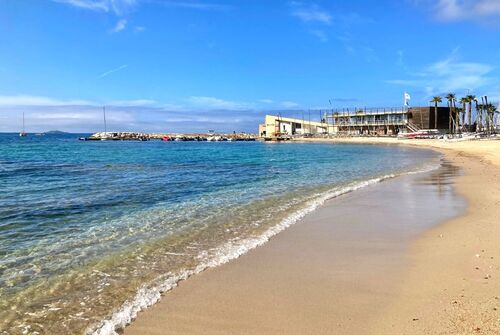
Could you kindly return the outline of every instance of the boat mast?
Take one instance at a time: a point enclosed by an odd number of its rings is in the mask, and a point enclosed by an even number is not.
[[[23,121],[22,132],[24,135],[25,131],[25,114],[23,111]]]
[[[103,106],[103,110],[104,126],[105,133],[107,136],[107,130],[106,119],[106,115],[105,106]]]

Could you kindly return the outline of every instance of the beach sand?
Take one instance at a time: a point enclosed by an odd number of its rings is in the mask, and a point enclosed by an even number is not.
[[[452,165],[447,165],[436,174],[405,176],[360,190],[333,200],[267,243],[234,261],[190,278],[165,295],[161,302],[140,314],[135,322],[125,329],[125,334],[393,334],[499,334],[500,285],[499,200],[500,141],[448,142],[418,140],[410,142],[390,139],[356,139],[348,142],[393,143],[430,146],[442,150]],[[451,178],[456,181],[455,189],[462,197],[457,196],[451,187]],[[457,166],[462,174],[457,177]],[[457,218],[446,220],[459,214]]]
[[[454,164],[463,168],[464,174],[457,179],[455,190],[466,198],[468,205],[465,215],[437,226],[427,232],[412,244],[410,264],[401,279],[403,283],[394,300],[383,310],[382,317],[374,323],[372,333],[377,334],[500,334],[500,141],[473,141],[454,143],[434,141],[431,146],[446,149],[447,156]]]

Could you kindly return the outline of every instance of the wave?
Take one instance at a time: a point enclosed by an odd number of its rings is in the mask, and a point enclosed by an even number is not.
[[[157,303],[161,298],[162,294],[175,288],[179,282],[186,279],[207,269],[219,266],[237,258],[251,250],[256,248],[268,242],[271,238],[299,221],[305,216],[310,213],[329,200],[371,185],[400,176],[429,172],[440,167],[440,163],[427,165],[420,169],[396,174],[390,174],[365,180],[353,182],[340,188],[334,188],[317,195],[306,203],[305,207],[291,214],[276,225],[268,229],[259,236],[240,239],[236,238],[218,247],[214,253],[210,255],[205,251],[199,253],[197,257],[201,262],[195,268],[182,271],[174,274],[168,273],[157,279],[157,286],[150,287],[144,286],[139,289],[134,298],[126,302],[108,318],[90,328],[86,331],[86,335],[118,335],[117,330],[124,328],[134,320],[139,312]]]

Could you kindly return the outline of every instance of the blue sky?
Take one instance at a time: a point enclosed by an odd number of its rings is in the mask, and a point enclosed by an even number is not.
[[[254,131],[265,113],[280,111],[285,115],[301,115],[303,110],[329,107],[330,103],[337,108],[361,106],[400,106],[404,90],[411,93],[411,105],[428,105],[431,96],[453,91],[459,96],[470,90],[475,95],[488,94],[493,101],[500,97],[500,0],[302,1],[260,0],[231,1],[171,0],[0,0],[0,131],[19,131],[22,112],[26,114],[27,131],[63,130],[92,132],[102,130],[101,105],[107,105],[110,130],[178,131]]]

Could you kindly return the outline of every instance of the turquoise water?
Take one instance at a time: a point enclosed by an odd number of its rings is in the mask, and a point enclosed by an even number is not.
[[[177,281],[210,266],[218,265],[261,243],[327,198],[365,185],[366,181],[385,176],[419,170],[435,161],[436,155],[430,151],[388,146],[242,142],[78,142],[78,135],[57,135],[19,137],[15,134],[0,134],[0,334],[25,334],[113,333],[115,326],[124,325],[138,310],[155,302],[162,291],[172,288]]]

